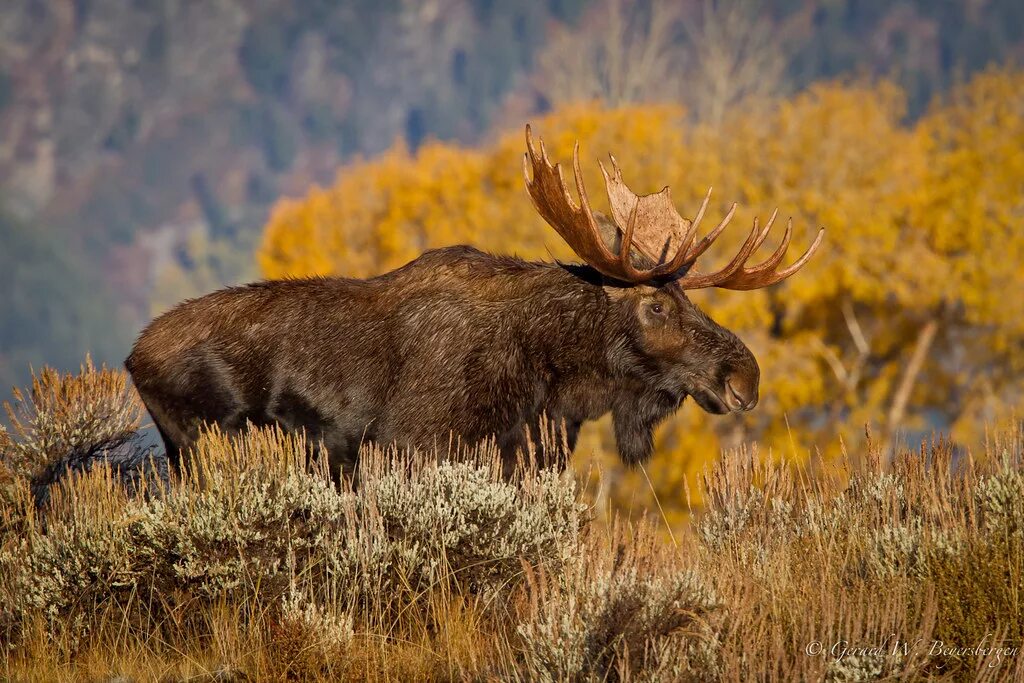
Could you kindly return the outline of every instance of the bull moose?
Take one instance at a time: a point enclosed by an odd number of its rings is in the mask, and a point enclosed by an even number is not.
[[[176,467],[206,421],[229,431],[251,424],[276,423],[323,443],[335,472],[353,468],[362,442],[426,450],[454,437],[467,444],[493,438],[507,467],[552,424],[571,452],[582,423],[611,412],[618,452],[625,463],[641,463],[651,455],[653,429],[689,396],[709,414],[752,410],[758,401],[759,367],[751,352],[735,335],[712,320],[686,297],[685,290],[712,287],[746,291],[777,283],[798,271],[821,244],[823,229],[800,259],[778,271],[792,234],[791,220],[776,251],[759,265],[745,264],[767,237],[778,211],[761,228],[757,222],[732,261],[718,272],[702,273],[692,267],[733,218],[735,204],[713,231],[695,240],[710,197],[710,189],[692,222],[675,210],[668,189],[640,197],[626,186],[613,156],[610,174],[601,163],[612,215],[593,212],[582,181],[577,141],[572,160],[579,205],[568,191],[560,166],[550,163],[542,141],[537,150],[527,125],[524,177],[533,206],[585,263],[529,262],[460,245],[430,250],[396,270],[366,280],[326,277],[261,282],[225,289],[182,303],[153,321],[141,334],[125,364],[165,443],[170,462]]]

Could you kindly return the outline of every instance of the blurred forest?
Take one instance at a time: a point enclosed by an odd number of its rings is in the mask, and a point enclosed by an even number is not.
[[[881,420],[881,439],[902,430],[980,424],[974,417],[992,418],[1017,388],[1021,305],[1005,293],[1020,290],[1020,246],[1011,233],[1021,216],[1021,78],[1014,72],[981,70],[1024,60],[1024,5],[1017,0],[857,2],[853,0],[644,0],[427,0],[303,0],[10,0],[0,13],[0,385],[26,384],[29,364],[76,368],[86,350],[98,360],[119,364],[135,332],[154,314],[181,299],[233,282],[289,272],[342,272],[361,276],[398,265],[427,245],[461,241],[535,257],[568,254],[530,211],[519,175],[522,122],[533,119],[562,159],[574,135],[583,141],[588,181],[596,190],[593,159],[614,150],[635,188],[648,192],[668,182],[684,215],[709,183],[716,185],[716,210],[735,199],[745,207],[735,227],[778,203],[806,236],[819,223],[830,228],[828,249],[796,282],[763,294],[697,296],[720,320],[738,327],[766,367],[765,406],[745,425],[722,422],[700,452],[757,435],[804,452],[837,425]],[[683,452],[705,434],[704,418],[686,411],[665,433],[666,447]],[[797,431],[786,434],[783,412]],[[658,480],[674,487],[679,475]]]

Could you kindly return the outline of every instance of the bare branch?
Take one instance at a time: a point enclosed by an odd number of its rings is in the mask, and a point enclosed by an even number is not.
[[[887,424],[888,439],[891,439],[900,425],[905,415],[907,405],[918,376],[937,333],[940,324],[937,316],[928,320],[918,333],[912,354],[904,370],[901,380],[893,397],[893,402],[888,415]]]
[[[689,43],[687,58],[688,91],[697,95],[690,104],[699,120],[718,124],[730,109],[742,101],[747,104],[770,100],[782,90],[787,62],[783,51],[777,40],[777,28],[771,20],[763,15],[762,4],[754,0],[736,0],[728,3],[705,0],[701,3],[698,21],[686,22],[685,27]]]
[[[857,318],[851,303],[849,299],[844,299],[841,308],[843,316],[854,342],[861,356],[867,356],[870,351],[870,347]]]
[[[638,10],[635,3],[618,0],[604,0],[586,14],[576,30],[558,26],[550,32],[545,49],[537,56],[536,86],[554,103],[591,100],[599,100],[614,106],[631,102],[676,100],[683,96],[681,79],[683,51],[678,39],[682,15],[680,3],[669,0],[652,0],[648,14]]]
[[[849,388],[849,384],[850,374],[847,370],[838,354],[820,339],[815,337],[811,340],[817,348],[819,352],[831,368],[837,379],[844,387]]]

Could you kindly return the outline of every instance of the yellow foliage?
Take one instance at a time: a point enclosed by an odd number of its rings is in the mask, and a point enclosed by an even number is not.
[[[954,426],[954,438],[975,439],[967,425],[1001,417],[991,409],[1017,397],[1024,313],[1024,94],[1024,72],[991,70],[951,93],[921,120],[908,125],[904,93],[892,83],[818,84],[765,114],[737,111],[715,127],[689,124],[681,106],[636,106],[608,109],[595,104],[571,105],[533,122],[553,159],[569,161],[575,140],[580,140],[584,179],[596,209],[606,203],[595,158],[614,151],[628,183],[638,192],[653,192],[669,184],[682,215],[691,215],[710,184],[715,187],[710,215],[716,221],[733,200],[741,204],[732,228],[715,244],[707,268],[731,257],[755,215],[765,216],[776,206],[794,221],[794,245],[806,245],[819,225],[828,229],[825,245],[800,275],[768,290],[746,292],[694,291],[692,299],[746,341],[762,364],[762,400],[756,412],[742,417],[711,418],[689,404],[658,433],[658,451],[645,473],[611,473],[618,505],[648,504],[652,487],[670,516],[685,508],[683,490],[720,450],[755,438],[781,455],[803,461],[812,453],[835,454],[841,438],[851,445],[863,440],[865,424],[874,423],[883,439]],[[365,277],[400,266],[427,248],[460,243],[531,259],[573,259],[572,253],[533,211],[522,181],[523,133],[517,128],[476,149],[434,142],[411,154],[401,144],[377,158],[343,167],[333,185],[278,204],[265,231],[258,262],[267,277],[325,274]],[[606,424],[583,434],[581,452],[614,452]]]

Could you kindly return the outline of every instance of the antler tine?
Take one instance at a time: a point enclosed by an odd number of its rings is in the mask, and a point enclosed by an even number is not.
[[[534,147],[532,135],[532,128],[528,123],[526,126],[525,133],[527,148],[527,154],[529,162],[534,162],[536,159],[536,153]],[[524,171],[526,168],[526,163],[527,159],[524,159]],[[529,182],[529,178],[527,175],[527,179]]]
[[[804,266],[823,241],[825,229],[821,228],[812,244],[797,261],[780,271],[774,270],[784,257],[790,243],[792,234],[792,218],[787,223],[787,228],[779,245],[773,253],[761,263],[749,268],[743,267],[743,263],[764,240],[775,217],[775,211],[764,229],[759,231],[756,218],[751,232],[737,256],[723,269],[712,274],[691,273],[679,280],[679,284],[685,289],[712,287],[736,290],[750,290],[770,286],[787,278]]]
[[[649,274],[638,270],[632,265],[631,251],[636,224],[637,216],[637,208],[635,205],[630,214],[624,234],[622,238],[620,246],[619,259],[626,275],[632,279],[638,281],[649,278]]]
[[[756,272],[757,269],[746,269],[727,282],[719,284],[717,286],[734,290],[751,290],[766,287],[777,283],[789,277],[803,267],[822,242],[825,230],[821,228],[814,241],[804,254],[795,262],[781,271],[769,272]]]
[[[756,251],[764,241],[771,229],[778,215],[778,208],[776,207],[773,211],[769,219],[765,225],[754,249]],[[790,218],[787,228],[787,232],[790,230],[792,222]]]
[[[614,177],[617,181],[622,179],[621,171],[613,154],[609,152],[609,159],[614,173]],[[599,159],[599,166],[601,163]]]
[[[781,261],[784,257],[790,243],[792,232],[792,219],[787,220],[787,226],[782,239],[779,245],[773,253],[764,261],[753,267],[743,269],[749,274],[758,274],[775,268]],[[762,234],[767,235],[767,225],[765,230]],[[774,220],[775,213],[770,220]]]
[[[623,271],[629,280],[638,281],[649,278],[648,274],[635,268],[632,262],[631,254],[636,224],[638,203],[631,209],[625,230],[621,240],[618,258],[622,265]],[[613,155],[609,152],[609,157],[616,180],[621,180],[621,172]],[[574,162],[577,166],[577,174],[579,174],[578,165],[578,158],[574,155]],[[605,172],[603,166],[599,160],[599,165],[604,175]]]
[[[819,231],[811,245],[794,263],[780,271],[776,272],[770,281],[757,287],[765,286],[779,282],[789,277],[803,267],[809,260],[818,248],[823,240],[825,232],[825,228],[820,228]]]
[[[579,159],[579,140],[574,143],[573,158],[573,170],[577,189],[583,210],[590,219],[591,234],[595,243],[608,260],[613,262],[612,272],[605,274],[629,281],[637,282],[649,278],[647,274],[636,269],[633,265],[630,255],[633,239],[636,217],[636,205],[632,211],[620,247],[620,252],[616,261],[601,235],[594,221],[588,195],[582,180],[583,176]],[[563,191],[569,196],[563,181]],[[560,166],[556,165],[561,177]],[[615,172],[620,174],[616,165]]]
[[[527,150],[523,158],[523,172],[524,180],[528,190],[528,195],[536,209],[540,209],[534,196],[530,189],[534,182],[530,177],[530,167],[536,169],[537,165],[537,159],[532,137],[531,127],[527,123],[525,133]]]
[[[634,234],[636,225],[637,213],[639,202],[636,202],[631,209],[625,230],[620,245],[619,258],[623,261],[625,269],[639,276],[640,272],[632,264],[632,260],[630,254],[633,243]],[[613,173],[612,178],[617,182],[622,182],[622,177],[621,170],[613,153],[608,154]],[[602,162],[598,159],[598,165],[606,179],[608,175]]]
[[[759,242],[761,234],[759,227],[759,221],[755,217],[751,231],[738,252],[730,262],[723,268],[716,272],[708,274],[693,272],[688,273],[678,280],[680,286],[684,289],[690,289],[721,286],[741,270],[746,260],[753,252]]]
[[[697,213],[694,218],[691,225],[692,229],[696,231],[705,214],[707,207],[709,203],[713,188],[709,186],[708,190]]]
[[[579,140],[574,142],[573,155],[573,171],[576,188],[580,198],[581,206],[588,216],[592,217],[592,213],[587,192],[584,186],[582,178],[582,172],[579,160]],[[559,179],[562,180],[562,189],[567,199],[572,200],[562,177],[560,164],[556,164],[555,168],[559,173]],[[604,243],[596,229],[596,227],[591,220],[591,225],[595,228],[594,233],[598,238],[598,243],[603,247]]]
[[[690,251],[688,255],[690,263],[694,263],[720,235],[730,223],[737,209],[737,204],[733,203],[727,213],[716,227],[709,233]],[[702,206],[702,210],[706,205],[710,197],[710,188]]]

